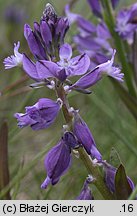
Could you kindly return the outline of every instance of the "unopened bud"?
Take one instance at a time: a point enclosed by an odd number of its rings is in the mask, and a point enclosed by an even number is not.
[[[42,19],[46,20],[46,21],[50,20],[54,22],[57,20],[57,14],[53,6],[49,3],[47,3],[45,9],[43,13],[43,15]]]

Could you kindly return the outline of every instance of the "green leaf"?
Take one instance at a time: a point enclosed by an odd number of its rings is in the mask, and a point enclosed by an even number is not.
[[[9,176],[8,159],[8,127],[6,122],[3,122],[3,123],[0,129],[0,191],[6,187],[9,183]],[[9,190],[4,194],[6,195],[2,198],[5,199],[10,199],[10,194]]]
[[[120,166],[121,162],[121,161],[120,157],[118,153],[114,147],[112,147],[110,154],[110,165],[111,163],[114,167],[118,168]]]
[[[131,188],[127,178],[124,166],[121,164],[117,170],[115,177],[115,191],[116,199],[121,200],[127,200],[130,195],[132,192],[132,188]]]

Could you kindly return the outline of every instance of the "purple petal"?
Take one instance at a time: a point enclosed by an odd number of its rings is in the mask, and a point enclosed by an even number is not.
[[[64,38],[69,28],[69,22],[67,18],[65,18],[61,17],[58,22],[55,30],[56,32],[57,37],[61,38],[60,39],[60,43],[63,44],[64,40]]]
[[[67,70],[63,69],[59,71],[58,71],[57,75],[58,73],[57,78],[62,82],[64,82],[65,81],[67,77],[66,71]]]
[[[37,61],[36,64],[36,69],[39,76],[42,80],[45,79],[49,78],[50,77],[57,77],[57,71],[59,71],[59,68],[57,64],[53,62],[49,61],[41,60],[42,61]]]
[[[24,35],[26,39],[27,41],[28,39],[28,37],[32,31],[32,30],[28,24],[25,24],[24,27]]]
[[[37,81],[41,80],[40,79],[36,70],[36,64],[35,66],[34,62],[32,62],[24,53],[23,56],[23,68],[28,75],[33,79]]]
[[[100,73],[99,68],[95,68],[94,70],[90,72],[83,76],[75,83],[74,84],[71,88],[75,87],[79,87],[83,89],[84,89],[88,88],[92,86],[98,82],[102,77]]]
[[[16,113],[15,112],[14,117],[17,118],[18,122],[18,126],[21,128],[28,126],[30,126],[30,125],[35,123],[35,121],[30,118],[27,114],[20,113]]]
[[[78,45],[84,49],[95,51],[100,50],[100,45],[93,39],[94,38],[90,36],[86,37],[83,37],[79,35],[78,35],[74,37],[74,42]]]
[[[52,41],[52,35],[49,27],[47,23],[45,23],[47,22],[42,20],[40,25],[40,29],[43,41],[46,43],[44,44],[48,46]]]
[[[107,39],[111,38],[111,36],[108,28],[104,22],[102,20],[102,22],[98,24],[96,29],[97,33],[97,36],[100,38]]]
[[[88,185],[87,181],[85,181],[84,185],[79,196],[78,195],[77,200],[93,200],[94,199],[91,193],[91,191]]]
[[[17,66],[22,65],[23,56],[24,55],[18,52],[20,51],[18,51],[20,46],[20,42],[18,41],[17,45],[15,42],[14,45],[14,55],[12,55],[9,57],[5,58],[3,64],[4,62],[5,68],[5,69],[9,69]]]
[[[47,173],[47,174],[51,180],[52,185],[56,184],[59,180],[62,175],[68,170],[70,163],[71,159],[70,154],[70,150],[62,140],[58,143],[58,144],[49,151],[45,159],[45,166]]]
[[[27,41],[30,49],[34,56],[39,59],[39,58],[42,59],[46,59],[46,55],[43,47],[41,43],[36,35],[31,29],[29,26],[30,25],[25,25],[24,28],[24,34]]]
[[[86,35],[90,35],[90,34],[95,32],[96,30],[96,29],[95,25],[90,22],[82,17],[79,17],[77,20],[77,24],[79,29],[82,34],[83,32],[82,36],[83,34]]]
[[[101,74],[107,74],[107,75],[112,77],[120,82],[123,82],[123,79],[124,75],[118,67],[115,67],[113,66],[115,54],[116,52],[116,50],[114,50],[112,56],[111,60],[109,60],[106,62],[97,66],[98,69]]]
[[[47,176],[47,177],[41,185],[42,190],[43,189],[46,189],[49,184],[51,183],[51,179]]]
[[[40,35],[40,25],[36,22],[34,22],[34,32],[38,34],[39,33]]]
[[[43,99],[39,99],[38,104],[38,108],[41,118],[47,121],[47,122],[51,122],[52,120],[54,121],[56,117],[57,116],[60,109],[60,107],[59,103],[47,98],[41,98]]]
[[[101,17],[101,8],[99,0],[88,0],[88,2],[92,10],[95,15]]]
[[[69,146],[71,148],[76,148],[78,145],[78,141],[75,136],[72,132],[66,132],[64,135],[64,141],[66,142],[67,146]]]
[[[87,72],[88,69],[90,65],[90,59],[88,55],[87,54],[83,54],[83,55],[75,57],[70,60],[71,68],[72,72],[71,72],[70,76],[81,75]]]
[[[70,60],[70,59],[72,55],[72,49],[70,45],[68,44],[64,44],[60,47],[59,54],[61,60],[66,60],[64,59],[69,60]]]
[[[73,131],[78,140],[84,147],[88,154],[100,161],[102,160],[102,157],[98,150],[97,150],[95,142],[93,137],[87,125],[82,119],[79,115],[80,114],[75,114],[73,129]]]

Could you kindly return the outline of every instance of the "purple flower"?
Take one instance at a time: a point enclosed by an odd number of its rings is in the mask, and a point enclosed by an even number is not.
[[[55,52],[57,52],[60,45],[64,44],[64,38],[69,27],[68,19],[63,17],[57,17],[57,15],[55,12],[54,8],[49,4],[47,4],[42,17],[40,23],[34,22],[34,32],[27,23],[26,25],[25,23],[24,30],[24,35],[28,43],[30,49],[36,60],[46,60],[51,59],[51,60],[55,58]]]
[[[93,200],[94,199],[92,195],[91,191],[88,185],[88,183],[87,179],[84,183],[83,187],[80,194],[77,198],[77,200]]]
[[[88,55],[85,54],[77,56],[73,58],[71,58],[72,56],[72,49],[70,45],[69,44],[65,44],[61,46],[59,51],[60,61],[59,61],[56,63],[49,61],[42,60],[37,62],[36,63],[36,70],[38,75],[37,79],[38,78],[42,80],[46,79],[50,77],[54,77],[59,79],[59,80],[63,81],[68,77],[69,77],[77,75],[81,75],[87,72],[88,69],[90,64],[90,60],[88,56]],[[28,73],[29,71],[29,66],[28,68]],[[27,74],[31,74],[31,71],[30,73]]]
[[[96,16],[102,17],[101,7],[100,2],[99,0],[87,0],[93,12]],[[111,0],[113,8],[114,6],[114,9],[117,4],[119,0]]]
[[[45,167],[47,174],[47,176],[44,182],[42,183],[41,188],[46,189],[49,184],[55,185],[60,179],[61,176],[67,171],[70,166],[71,160],[71,146],[74,144],[71,144],[70,139],[68,143],[68,137],[67,139],[65,138],[72,135],[68,132],[67,132],[67,136],[65,134],[62,138],[55,147],[54,147],[50,150],[46,156],[45,161]]]
[[[83,76],[74,84],[70,87],[70,89],[77,88],[85,89],[90,87],[92,86],[101,79],[102,79],[103,75],[105,75],[105,74],[112,77],[120,82],[123,82],[123,77],[124,75],[118,67],[113,66],[114,60],[114,58],[116,51],[114,50],[111,60],[109,60],[106,62],[97,66],[95,69],[89,72]]]
[[[103,160],[102,159],[102,157],[100,153],[96,147],[96,145],[93,137],[90,131],[90,130],[87,125],[83,120],[78,113],[75,113],[74,116],[74,118],[73,131],[78,140],[80,144],[82,144],[85,149],[89,155],[91,155],[92,158],[96,158],[99,161]]]
[[[115,177],[117,169],[109,164],[105,162],[103,162],[103,164],[105,172],[105,181],[107,186],[112,193],[116,192],[115,191]],[[133,184],[132,180],[128,177],[127,176],[128,182],[132,190],[134,189],[134,182]]]
[[[130,8],[121,10],[118,14],[117,19],[116,30],[120,36],[124,39],[128,41],[129,44],[132,44],[133,42],[133,37],[134,33],[137,29],[137,24],[136,20],[137,12],[137,3],[133,4]]]
[[[14,43],[14,55],[12,55],[9,57],[5,58],[3,64],[4,62],[5,68],[5,69],[9,69],[17,66],[22,65],[23,56],[24,55],[18,52],[20,46],[20,42],[16,43],[18,44]]]
[[[79,33],[78,35],[74,36],[74,41],[77,45],[78,49],[80,53],[86,53],[91,58],[91,62],[90,69],[92,69],[99,64],[100,64],[108,60],[112,54],[113,51],[110,44],[108,39],[112,38],[111,37],[110,33],[105,23],[102,21],[96,26],[87,20],[82,17],[81,15],[72,13],[70,12],[69,5],[66,5],[65,10],[66,16],[67,14],[68,19],[71,24],[75,22],[76,22],[78,27]]]
[[[60,108],[62,104],[61,100],[59,98],[56,102],[50,99],[46,98],[41,98],[43,99],[39,99],[39,100],[36,104],[32,106],[26,107],[26,112],[25,114],[21,113],[17,113],[14,115],[17,119],[18,121],[18,125],[20,128],[28,126],[32,126],[30,127],[34,130],[38,130],[46,128],[50,126],[55,120],[59,112]]]

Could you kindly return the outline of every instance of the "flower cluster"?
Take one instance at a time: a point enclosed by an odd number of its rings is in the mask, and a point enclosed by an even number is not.
[[[112,48],[108,40],[111,37],[108,28],[102,20],[97,26],[85,20],[81,15],[73,14],[69,11],[69,6],[66,6],[66,13],[68,17],[58,17],[53,7],[49,4],[47,4],[40,21],[40,23],[34,22],[34,30],[26,23],[24,27],[24,35],[27,41],[30,50],[33,56],[33,61],[24,53],[19,53],[20,42],[14,45],[14,55],[4,59],[5,69],[9,69],[16,66],[22,66],[27,75],[37,83],[31,85],[36,86],[42,83],[48,87],[54,89],[58,98],[54,100],[47,98],[41,98],[32,106],[27,106],[25,114],[23,113],[17,113],[13,116],[18,120],[18,125],[20,128],[29,126],[34,130],[40,130],[48,127],[53,124],[61,108],[63,107],[63,111],[67,126],[63,131],[62,137],[58,142],[47,154],[44,161],[47,176],[40,188],[46,189],[50,183],[54,185],[58,183],[61,177],[69,168],[71,164],[73,152],[82,149],[88,161],[98,170],[98,166],[104,167],[105,173],[103,177],[104,183],[111,194],[115,194],[115,176],[118,170],[104,161],[102,156],[96,145],[94,138],[89,128],[80,115],[78,110],[74,110],[74,108],[70,108],[67,100],[67,96],[71,91],[76,90],[85,93],[90,93],[87,89],[94,85],[106,75],[110,76],[118,82],[122,82],[124,74],[121,71],[119,67],[115,66],[114,61],[116,50]],[[75,37],[75,41],[79,46],[81,54],[77,56],[73,56],[73,51],[71,45],[64,42],[64,39],[69,27],[69,24],[75,21],[79,25],[80,35]],[[80,194],[76,199],[93,199],[89,186],[92,181],[99,181],[98,180],[96,175],[85,180],[84,185]],[[96,15],[102,16],[99,1],[88,1]],[[126,177],[132,190],[134,189],[134,185],[129,177]],[[81,76],[73,83],[70,79],[74,76]],[[117,1],[112,1],[114,7],[116,5]],[[94,61],[90,62],[92,58]]]
[[[100,17],[101,19],[98,20],[96,25],[87,20],[80,15],[79,14],[75,14],[70,11],[69,5],[66,5],[65,10],[65,12],[67,16],[70,23],[71,24],[75,22],[77,24],[79,32],[77,35],[75,35],[73,39],[75,44],[77,44],[77,47],[80,53],[86,52],[90,57],[92,61],[90,67],[92,69],[99,64],[101,64],[110,59],[113,53],[113,49],[112,46],[113,42],[111,42],[112,37],[110,32],[106,24],[102,18],[102,14],[101,7],[99,1],[87,0],[90,5],[92,10],[95,15]],[[131,7],[127,9],[123,9],[118,12],[116,19],[116,23],[115,30],[121,38],[128,42],[128,44],[132,45],[133,44],[134,34],[136,32],[137,28],[136,16],[137,14],[137,3],[136,3],[131,6]],[[114,8],[117,4],[119,0],[114,0],[116,1],[112,1],[112,4]]]

